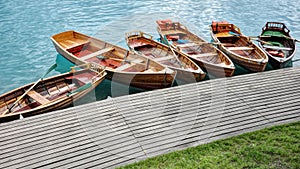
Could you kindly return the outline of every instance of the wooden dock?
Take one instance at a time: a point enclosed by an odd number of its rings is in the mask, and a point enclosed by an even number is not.
[[[210,142],[215,140],[222,139],[271,126],[299,121],[300,117],[300,67],[284,69],[205,81],[197,83],[114,98],[31,117],[6,123],[0,124],[0,164],[1,168],[34,168],[38,167],[55,168],[111,168],[177,150]]]

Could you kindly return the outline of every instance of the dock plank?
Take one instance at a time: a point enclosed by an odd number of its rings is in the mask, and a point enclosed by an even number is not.
[[[217,79],[197,83],[114,98],[104,100],[79,106],[0,124],[0,141],[2,145],[0,149],[0,159],[1,167],[10,168],[36,168],[40,167],[53,168],[111,168],[142,160],[154,156],[203,144],[271,126],[299,121],[300,97],[300,67],[284,69]]]

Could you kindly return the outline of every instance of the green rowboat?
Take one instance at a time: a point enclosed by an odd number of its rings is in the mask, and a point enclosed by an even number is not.
[[[259,45],[263,50],[269,57],[269,61],[273,68],[276,69],[287,67],[290,63],[296,52],[296,48],[295,41],[289,34],[290,30],[286,27],[284,23],[276,22],[267,22],[263,28],[262,27],[262,32],[260,36],[258,37],[260,38]]]

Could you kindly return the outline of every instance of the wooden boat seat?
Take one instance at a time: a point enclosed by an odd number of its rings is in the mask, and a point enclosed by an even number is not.
[[[82,60],[87,60],[94,57],[108,52],[114,50],[114,48],[112,47],[107,47],[109,48],[105,48],[93,53],[92,53],[80,58]]]
[[[139,59],[135,59],[130,62],[134,63],[141,63],[145,60]]]
[[[248,47],[228,47],[227,49],[231,51],[240,50],[254,50],[254,48]]]
[[[165,29],[164,34],[170,34],[168,35],[177,34],[185,34],[185,32],[178,30],[166,30]]]
[[[33,90],[30,91],[26,94],[29,96],[37,102],[43,105],[46,104],[50,102],[50,100],[46,99],[46,98],[35,91]]]
[[[186,47],[190,47],[199,46],[199,44],[191,43],[186,43],[184,44],[177,44],[176,46],[183,48]]]
[[[90,43],[89,41],[77,42],[71,41],[71,45],[70,42],[63,41],[65,42],[60,42],[61,45],[67,49],[65,50],[71,50],[71,49],[86,45]]]
[[[125,64],[121,66],[120,66],[114,70],[121,71],[122,71],[130,67],[131,66],[133,65],[126,63],[128,64]]]
[[[218,54],[216,53],[201,53],[203,54],[189,55],[190,56],[194,58],[201,57],[214,56]]]
[[[148,69],[143,72],[151,73],[156,72],[151,69]]]
[[[265,48],[279,50],[292,50],[294,49],[286,47],[274,46],[264,45],[263,47]]]
[[[172,59],[176,56],[167,56],[169,57],[165,57],[155,58],[154,60],[158,62],[166,60]]]
[[[230,32],[221,32],[216,34],[215,33],[216,37],[233,37],[234,35],[228,33]]]
[[[226,47],[235,47],[235,44],[233,43],[222,43],[220,44]]]
[[[130,67],[130,66],[134,66],[131,64],[128,63],[124,64],[115,69],[116,70],[121,71],[126,69]],[[130,63],[141,63],[144,61],[141,59],[137,59],[130,61]]]
[[[73,46],[75,46],[78,44],[74,41],[70,40],[62,40],[64,41],[59,41],[59,44],[65,48],[67,48],[65,49],[69,48]]]

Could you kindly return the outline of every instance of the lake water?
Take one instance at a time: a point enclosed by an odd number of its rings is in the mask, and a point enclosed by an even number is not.
[[[124,37],[125,32],[138,29],[149,33],[158,38],[155,21],[158,19],[166,19],[170,18],[178,20],[184,23],[194,32],[207,40],[211,40],[208,27],[213,20],[226,20],[237,25],[245,35],[256,36],[260,34],[262,26],[268,21],[275,21],[284,22],[291,31],[291,35],[295,38],[300,39],[300,5],[299,1],[293,0],[288,1],[276,0],[254,0],[250,1],[246,0],[222,0],[214,1],[180,0],[175,1],[163,0],[136,1],[132,0],[73,1],[55,0],[50,1],[32,0],[23,1],[15,0],[0,2],[0,46],[1,60],[0,65],[1,69],[0,74],[0,94],[4,93],[8,91],[28,83],[38,80],[51,65],[57,62],[61,66],[49,75],[58,74],[67,69],[70,64],[56,52],[50,40],[50,36],[68,30],[75,30],[107,41],[121,46],[126,47]],[[107,80],[95,90],[101,91],[105,89],[105,94],[97,96],[97,100],[105,99],[108,95],[113,96],[124,95],[130,93],[140,92],[139,91],[119,84],[112,84]],[[294,59],[299,59],[300,53],[298,51]],[[300,62],[294,62],[293,66],[300,66]]]

